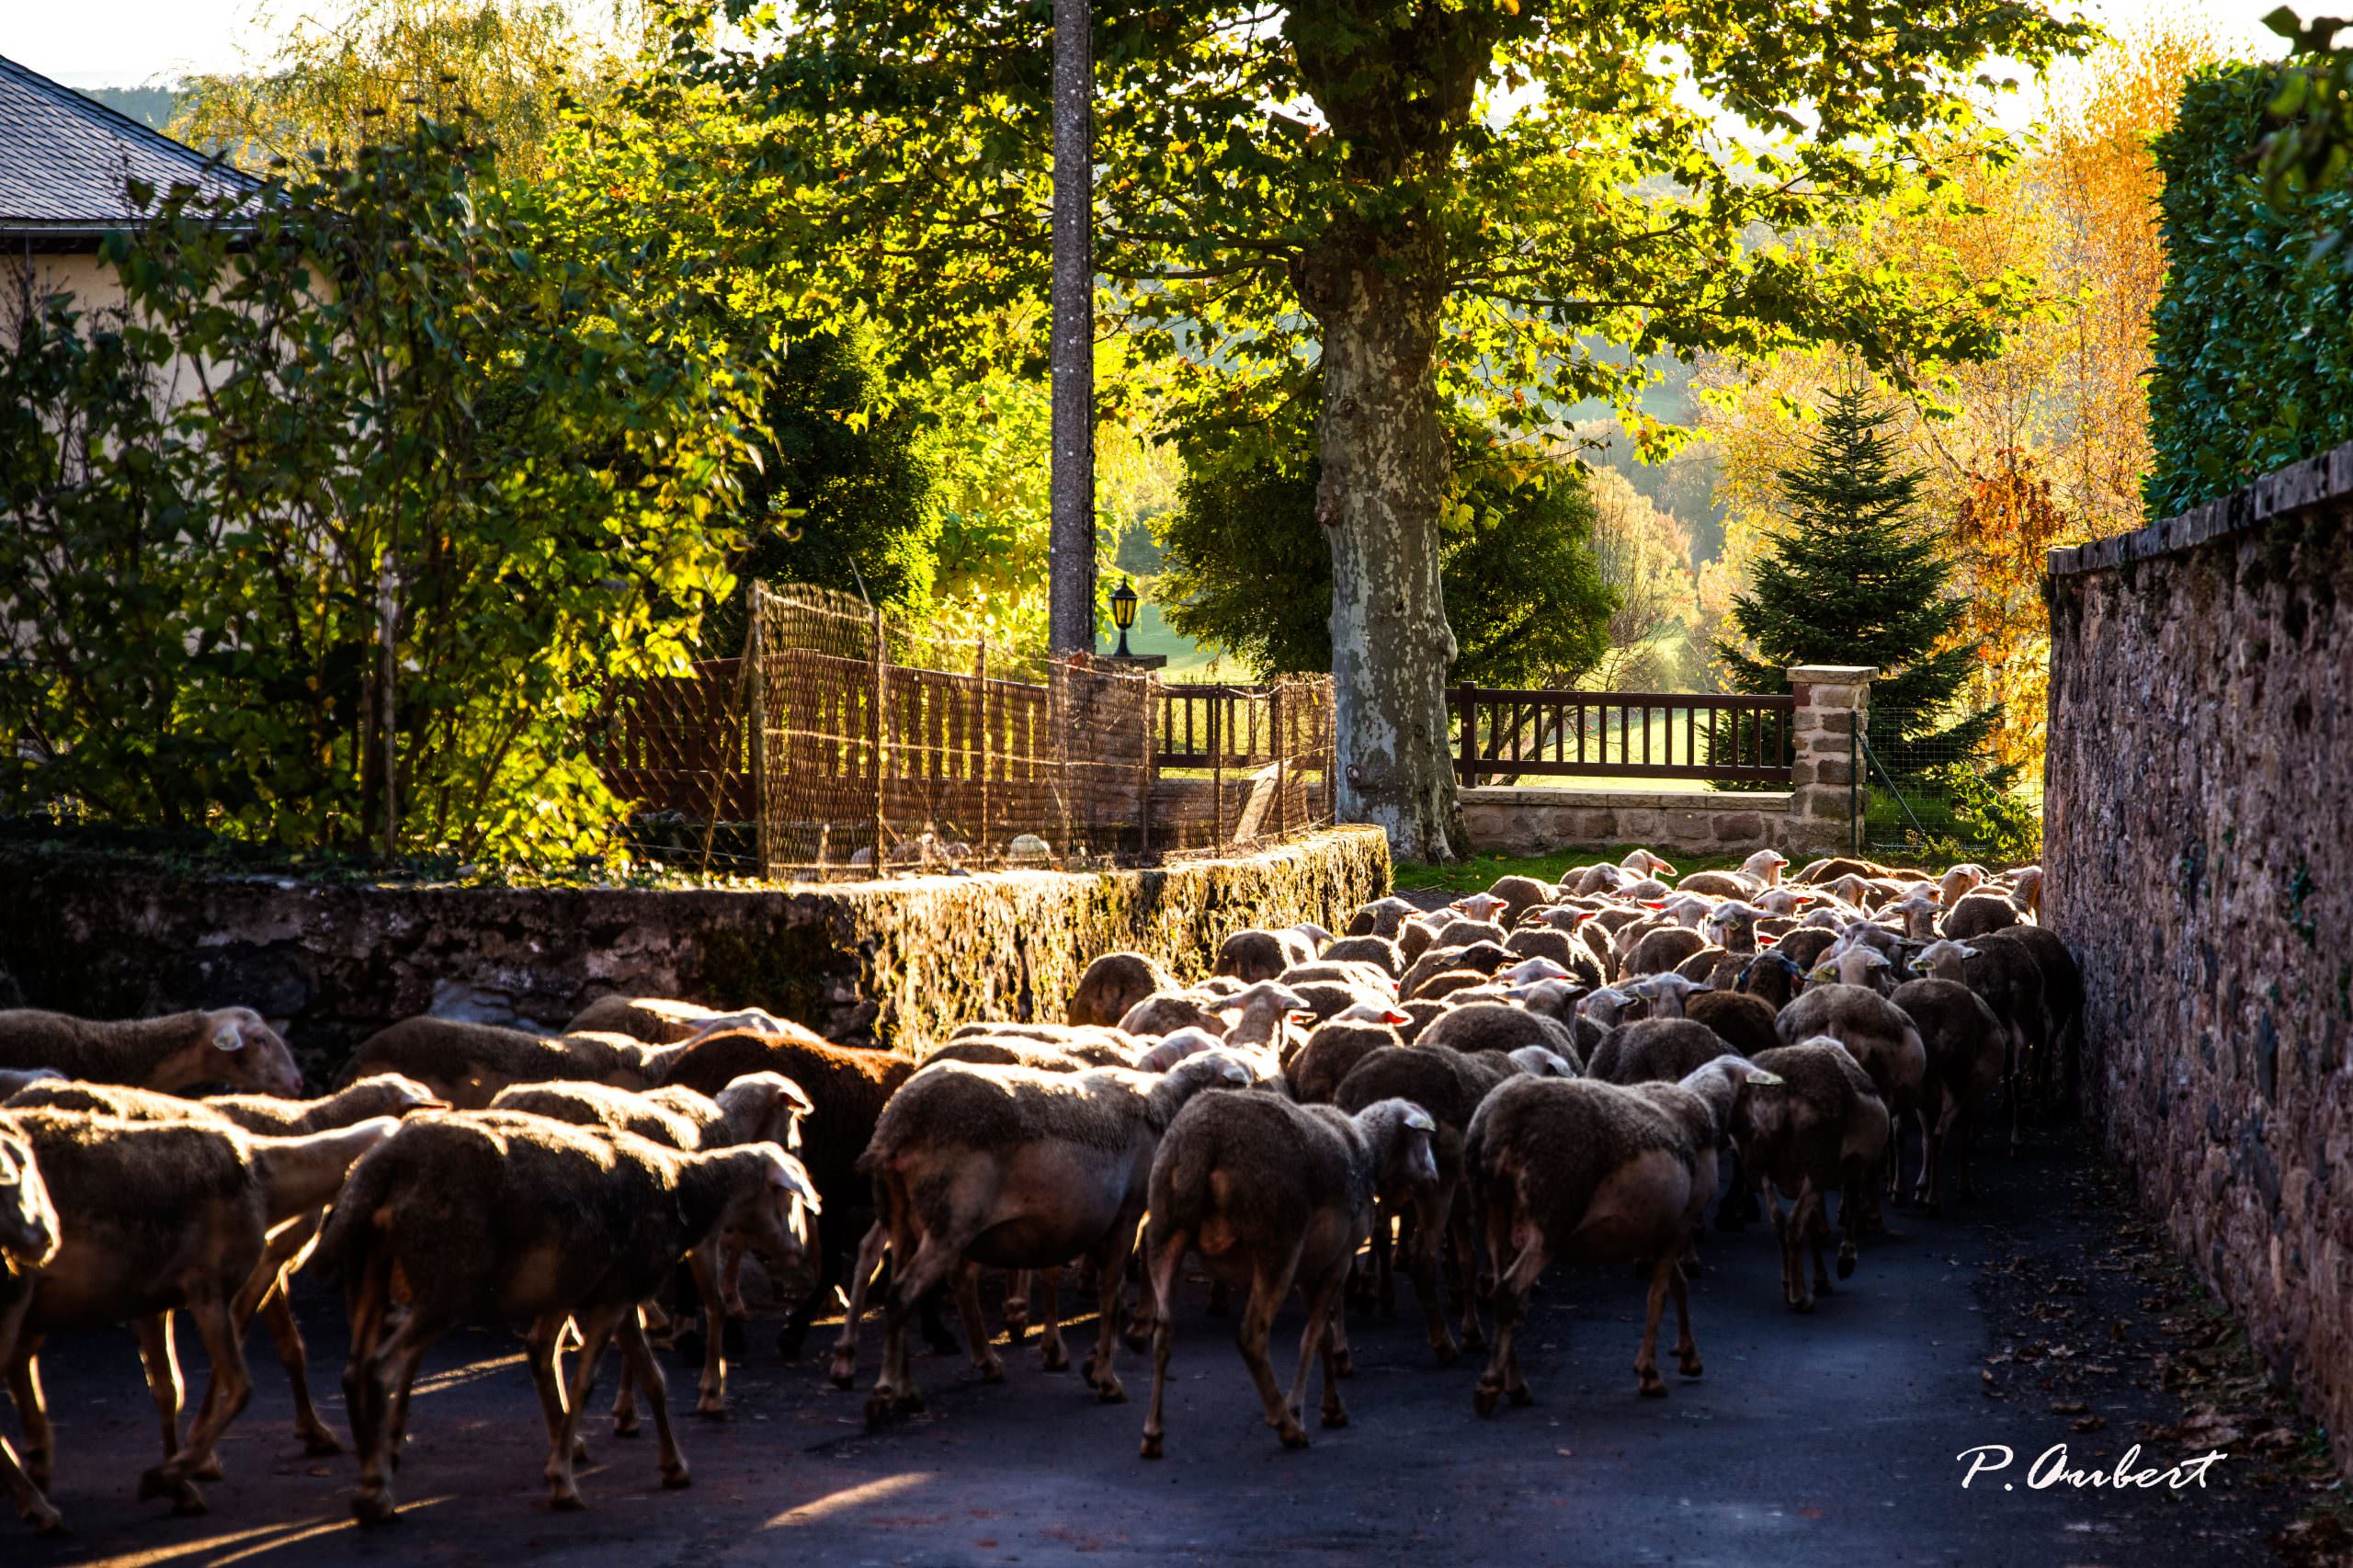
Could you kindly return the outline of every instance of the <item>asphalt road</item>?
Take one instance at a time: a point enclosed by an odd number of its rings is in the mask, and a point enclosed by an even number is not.
[[[2126,1221],[2094,1187],[2072,1136],[2048,1131],[2018,1160],[1982,1159],[1982,1200],[1943,1221],[1896,1210],[1897,1237],[1866,1245],[1857,1276],[1802,1318],[1782,1307],[1770,1232],[1708,1237],[1692,1312],[1707,1373],[1661,1400],[1639,1399],[1632,1372],[1643,1286],[1626,1271],[1552,1271],[1523,1338],[1523,1364],[1538,1402],[1482,1421],[1471,1409],[1478,1358],[1438,1368],[1413,1320],[1351,1323],[1358,1372],[1344,1387],[1353,1423],[1286,1453],[1261,1420],[1225,1321],[1210,1317],[1198,1282],[1181,1299],[1164,1461],[1136,1457],[1150,1361],[1120,1352],[1130,1403],[1100,1406],[1073,1372],[1042,1373],[1033,1345],[1008,1354],[1008,1382],[983,1387],[963,1359],[917,1356],[928,1413],[869,1436],[856,1394],[826,1386],[820,1360],[786,1368],[761,1355],[735,1369],[732,1422],[682,1421],[693,1489],[661,1491],[650,1437],[624,1443],[592,1424],[584,1514],[555,1515],[543,1500],[541,1424],[513,1337],[490,1330],[445,1340],[418,1390],[392,1528],[362,1536],[348,1519],[352,1460],[305,1459],[291,1436],[285,1381],[262,1335],[254,1335],[256,1398],[222,1446],[228,1478],[209,1485],[210,1517],[185,1520],[133,1500],[139,1471],[155,1460],[152,1415],[127,1331],[54,1341],[45,1362],[61,1448],[56,1501],[75,1535],[53,1545],[0,1525],[0,1563],[131,1565],[409,1563],[568,1564],[1235,1562],[1279,1551],[1286,1562],[1815,1564],[2186,1565],[2261,1561],[2264,1537],[2295,1511],[2293,1491],[2235,1453],[2187,1492],[2035,1489],[2024,1478],[2037,1454],[2064,1440],[2075,1468],[2114,1462],[2140,1431],[2179,1420],[2180,1400],[2163,1390],[2154,1302],[2110,1245]],[[301,1297],[326,1418],[340,1426],[341,1328],[334,1295],[313,1281]],[[2016,1464],[1963,1490],[1961,1449],[2007,1444]],[[1300,1331],[1296,1307],[1277,1324],[1278,1367]],[[2171,1464],[2192,1445],[2151,1437],[2146,1456]],[[183,1335],[191,1380],[203,1354]]]

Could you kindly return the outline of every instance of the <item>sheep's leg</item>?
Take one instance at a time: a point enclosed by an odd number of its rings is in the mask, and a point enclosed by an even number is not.
[[[1038,1270],[1036,1293],[1039,1301],[1039,1324],[1041,1340],[1041,1363],[1047,1372],[1057,1372],[1068,1369],[1069,1360],[1059,1317],[1059,1290],[1063,1271],[1061,1266]]]
[[[27,1473],[15,1449],[4,1436],[0,1436],[0,1490],[5,1490],[38,1535],[52,1536],[65,1533],[62,1517]]]
[[[535,1320],[527,1336],[525,1357],[539,1399],[549,1442],[553,1445],[562,1431],[566,1406],[561,1349],[563,1327],[569,1320],[567,1314],[554,1313]]]
[[[1261,1398],[1267,1420],[1287,1448],[1305,1448],[1309,1440],[1276,1381],[1268,1356],[1268,1342],[1275,1315],[1290,1290],[1300,1259],[1295,1249],[1270,1276],[1262,1261],[1255,1272],[1250,1295],[1235,1328],[1235,1341]]]
[[[740,1321],[748,1319],[750,1312],[741,1290],[742,1271],[748,1250],[741,1241],[731,1240],[722,1244],[722,1260],[719,1277],[720,1306],[724,1316]]]
[[[637,1388],[633,1363],[624,1355],[619,1370],[615,1403],[612,1414],[614,1437],[623,1438],[639,1436],[639,1418],[636,1401]],[[644,1311],[642,1302],[638,1310]]]
[[[341,1453],[343,1445],[339,1437],[324,1422],[313,1402],[308,1376],[307,1349],[282,1277],[261,1302],[260,1315],[289,1381],[295,1407],[295,1426],[309,1455],[322,1457]]]
[[[1496,1214],[1505,1205],[1490,1208],[1490,1247],[1497,1258],[1513,1256],[1512,1264],[1499,1272],[1494,1294],[1496,1331],[1490,1362],[1474,1392],[1474,1407],[1482,1416],[1492,1413],[1500,1394],[1516,1405],[1529,1403],[1533,1398],[1520,1371],[1516,1356],[1517,1331],[1529,1295],[1550,1259],[1542,1232],[1534,1227],[1515,1256],[1510,1252],[1516,1225],[1506,1212],[1498,1234]]]
[[[24,1324],[32,1305],[34,1292],[28,1289],[17,1293],[14,1302],[0,1297],[0,1366],[6,1367],[6,1383],[26,1426],[28,1445],[32,1431],[30,1412],[40,1405],[40,1394],[35,1355],[40,1336],[25,1335]],[[45,1496],[46,1485],[37,1481],[5,1436],[0,1436],[0,1485],[40,1535],[62,1534],[63,1528],[61,1516]]]
[[[1749,1222],[1761,1217],[1754,1185],[1746,1179],[1736,1147],[1730,1147],[1721,1157],[1729,1163],[1729,1185],[1725,1197],[1718,1206],[1714,1224],[1716,1230],[1722,1233],[1735,1233],[1745,1230]]]
[[[1668,1389],[1656,1369],[1655,1343],[1671,1278],[1679,1279],[1681,1247],[1672,1245],[1664,1249],[1656,1265],[1653,1267],[1647,1294],[1645,1324],[1635,1366],[1640,1393],[1645,1397],[1665,1397]]]
[[[1126,1394],[1114,1368],[1115,1342],[1119,1333],[1123,1278],[1134,1249],[1137,1216],[1123,1211],[1087,1260],[1096,1278],[1098,1318],[1096,1346],[1081,1370],[1103,1403],[1124,1403]]]
[[[1002,1383],[1005,1380],[1004,1363],[995,1349],[986,1328],[979,1288],[981,1266],[967,1260],[956,1272],[955,1279],[955,1300],[972,1349],[972,1364],[986,1383]]]
[[[180,1446],[178,1427],[185,1389],[177,1357],[170,1311],[139,1317],[132,1323],[151,1395],[160,1422],[165,1462],[176,1458]]]
[[[623,1312],[634,1312],[633,1304],[628,1308],[603,1306],[573,1314],[583,1342],[564,1393],[566,1405],[544,1471],[551,1487],[551,1506],[560,1511],[576,1511],[585,1506],[575,1484],[574,1443],[578,1434],[578,1424],[593,1388],[599,1361]]]
[[[870,1290],[881,1271],[889,1239],[885,1226],[878,1220],[862,1236],[849,1278],[843,1328],[835,1346],[829,1377],[837,1388],[848,1389],[855,1381],[857,1338]]]
[[[37,1355],[40,1338],[36,1335],[21,1336],[6,1371],[9,1394],[17,1408],[26,1443],[26,1468],[34,1486],[46,1493],[51,1482],[54,1452],[52,1429],[48,1415]],[[28,1312],[31,1296],[28,1291],[25,1306]]]
[[[1324,1320],[1324,1332],[1320,1337],[1323,1363],[1323,1395],[1320,1409],[1320,1423],[1325,1429],[1347,1426],[1348,1419],[1337,1384],[1346,1374],[1339,1361],[1346,1349],[1341,1329],[1346,1307],[1347,1267],[1344,1264],[1326,1280],[1320,1293],[1322,1298],[1320,1312],[1311,1314],[1311,1333],[1313,1327],[1313,1317],[1320,1314]]]
[[[726,1415],[724,1330],[726,1325],[723,1292],[718,1282],[720,1268],[714,1244],[707,1242],[688,1255],[688,1266],[703,1312],[705,1342],[696,1415],[721,1420]]]
[[[1780,1208],[1777,1194],[1768,1193],[1781,1252],[1785,1302],[1794,1311],[1810,1312],[1813,1305],[1812,1294],[1807,1288],[1804,1257],[1806,1217],[1814,1194],[1811,1176],[1802,1179],[1786,1212]]]
[[[1164,1238],[1159,1253],[1147,1260],[1145,1305],[1153,1311],[1153,1385],[1139,1452],[1143,1459],[1162,1458],[1165,1431],[1163,1420],[1165,1387],[1173,1346],[1173,1317],[1169,1309],[1176,1275],[1191,1240],[1189,1233],[1178,1230]]]
[[[924,1235],[919,1244],[915,1242],[913,1219],[901,1205],[903,1218],[894,1220],[891,1246],[894,1277],[887,1297],[885,1366],[865,1412],[870,1426],[893,1411],[920,1412],[924,1404],[915,1385],[906,1346],[906,1322],[929,1292],[933,1291],[962,1260],[963,1241],[950,1244],[936,1233]]]
[[[1854,1193],[1864,1185],[1859,1171],[1849,1171],[1847,1195],[1840,1207],[1840,1240],[1837,1251],[1837,1273],[1840,1279],[1850,1278],[1855,1269],[1858,1258],[1856,1210],[1852,1205]],[[1830,1289],[1826,1277],[1822,1274],[1821,1241],[1828,1230],[1826,1192],[1816,1194],[1815,1267],[1818,1288],[1825,1292]]]
[[[380,1251],[359,1267],[347,1289],[347,1305],[352,1325],[351,1354],[342,1379],[361,1473],[351,1502],[355,1518],[365,1527],[390,1522],[396,1506],[388,1483],[388,1471],[397,1467],[399,1431],[395,1423],[396,1392],[404,1392],[424,1352],[441,1328],[426,1313],[413,1310],[387,1334],[390,1314],[392,1259]]]
[[[664,1487],[681,1490],[691,1483],[690,1471],[676,1439],[666,1400],[666,1381],[636,1312],[623,1312],[616,1330],[624,1364],[634,1369],[637,1382],[642,1387],[657,1436],[658,1460]]]
[[[189,1477],[198,1458],[212,1452],[222,1432],[244,1408],[251,1395],[251,1379],[232,1318],[231,1302],[227,1297],[209,1296],[190,1301],[186,1309],[204,1345],[210,1363],[205,1402],[183,1451],[142,1476],[140,1498],[171,1496],[176,1514],[199,1514],[207,1511],[204,1500]]]
[[[1702,1375],[1703,1368],[1691,1330],[1688,1296],[1688,1281],[1684,1271],[1679,1266],[1669,1276],[1669,1288],[1677,1316],[1678,1333],[1676,1349],[1679,1373],[1686,1378],[1697,1378]]]
[[[1031,1295],[1036,1277],[1035,1271],[1027,1269],[1007,1270],[1006,1287],[1002,1304],[1003,1324],[1010,1344],[1018,1345],[1026,1340],[1030,1326]]]
[[[1447,1324],[1438,1276],[1438,1253],[1447,1233],[1447,1217],[1450,1210],[1453,1190],[1449,1185],[1428,1198],[1415,1195],[1411,1211],[1415,1220],[1405,1258],[1415,1294],[1424,1312],[1428,1342],[1441,1364],[1451,1364],[1460,1355]]]
[[[1466,1349],[1474,1351],[1485,1348],[1487,1342],[1479,1310],[1477,1240],[1469,1217],[1468,1204],[1458,1199],[1457,1210],[1449,1219],[1449,1236],[1460,1285],[1460,1298],[1462,1305],[1461,1345]]]

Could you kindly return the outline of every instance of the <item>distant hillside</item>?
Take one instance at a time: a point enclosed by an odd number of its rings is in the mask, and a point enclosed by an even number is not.
[[[172,89],[157,87],[101,87],[78,89],[83,95],[161,131],[167,127],[176,110],[179,96]]]

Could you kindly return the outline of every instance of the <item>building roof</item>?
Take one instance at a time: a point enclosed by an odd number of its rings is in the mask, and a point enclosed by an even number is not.
[[[250,178],[119,112],[5,58],[0,58],[0,234],[12,239],[93,240],[100,234],[136,224],[144,216],[128,199],[127,178],[135,177],[163,191],[177,184],[192,184],[207,196],[233,194],[251,187]]]

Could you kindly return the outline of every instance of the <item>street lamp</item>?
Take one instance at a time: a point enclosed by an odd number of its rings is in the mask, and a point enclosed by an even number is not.
[[[1132,658],[1126,635],[1135,622],[1140,598],[1128,579],[1123,578],[1121,585],[1109,597],[1113,621],[1120,635],[1115,657]]]

